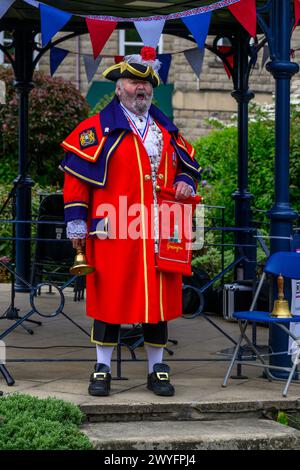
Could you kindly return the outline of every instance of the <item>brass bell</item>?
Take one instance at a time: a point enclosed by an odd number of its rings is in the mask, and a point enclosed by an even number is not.
[[[87,262],[85,254],[82,248],[76,248],[77,252],[75,258],[73,266],[70,269],[70,273],[73,275],[82,276],[88,274],[89,274],[95,271],[95,268],[89,265]]]
[[[277,279],[278,291],[278,298],[279,299],[275,300],[273,310],[270,316],[276,318],[288,318],[292,317],[292,315],[289,308],[288,301],[284,299],[284,292],[283,288],[284,284],[284,280],[281,274],[280,274]]]

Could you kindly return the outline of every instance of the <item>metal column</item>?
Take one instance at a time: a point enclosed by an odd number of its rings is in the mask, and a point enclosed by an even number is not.
[[[28,106],[29,94],[33,86],[32,80],[33,70],[33,57],[34,33],[32,29],[24,27],[16,29],[14,33],[15,53],[15,78],[14,85],[18,94],[19,102],[19,120],[18,124],[19,136],[19,174],[14,184],[17,184],[16,199],[16,220],[25,221],[31,219],[31,190],[33,182],[29,176],[28,141]],[[30,238],[31,232],[31,228],[30,224],[16,223],[16,237],[21,239],[16,241],[16,251],[15,255],[16,267],[16,272],[28,282],[30,279],[31,251],[31,246],[30,241],[20,240],[23,238]],[[22,292],[27,291],[29,288],[18,279],[16,281],[16,290]]]
[[[250,36],[242,27],[235,39],[235,66],[233,72],[233,76],[234,90],[232,94],[238,105],[238,175],[237,190],[231,195],[235,201],[235,227],[251,227],[251,200],[253,196],[248,190],[248,110],[250,100],[254,98],[254,93],[249,90],[249,73],[251,68],[249,65],[250,46],[249,45]],[[236,244],[254,244],[254,248],[245,247],[243,251],[251,263],[243,262],[242,265],[237,267],[237,278],[242,279],[252,279],[255,277],[256,259],[256,247],[252,237],[247,233],[237,232],[236,237]],[[236,249],[235,260],[240,256],[240,252]]]
[[[298,64],[290,62],[292,19],[292,6],[290,0],[273,0],[271,6],[271,35],[269,39],[273,52],[271,56],[272,60],[267,65],[267,69],[274,77],[276,84],[276,107],[275,124],[276,140],[275,163],[275,204],[268,213],[271,223],[271,253],[290,250],[290,238],[292,234],[292,224],[297,215],[289,203],[289,173],[290,167],[289,163],[290,143],[290,84],[292,76],[299,71]],[[276,326],[270,325],[270,333],[269,342],[274,352],[287,351],[288,345],[288,336]],[[291,359],[288,354],[271,357],[271,364],[290,367]],[[278,378],[287,377],[286,373],[277,372],[272,373]],[[286,297],[290,297],[290,293],[286,285]],[[274,285],[274,293],[277,294],[276,285]]]

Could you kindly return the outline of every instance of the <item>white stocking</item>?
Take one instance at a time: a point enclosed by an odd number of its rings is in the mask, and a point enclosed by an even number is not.
[[[153,365],[157,363],[162,363],[163,361],[163,356],[164,348],[162,347],[154,347],[149,345],[145,345],[145,348],[147,352],[149,374],[153,372]]]

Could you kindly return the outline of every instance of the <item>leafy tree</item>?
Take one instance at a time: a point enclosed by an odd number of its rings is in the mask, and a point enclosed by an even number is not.
[[[212,205],[225,206],[225,226],[234,226],[234,201],[231,194],[237,189],[237,155],[238,149],[237,144],[238,140],[236,122],[226,124],[216,120],[209,120],[215,129],[209,135],[202,137],[194,143],[196,150],[196,158],[204,169],[203,178],[206,184],[198,189],[205,197],[205,204]],[[274,105],[264,105],[252,104],[250,108],[249,137],[249,191],[253,194],[252,209],[267,211],[272,207],[274,199],[274,170],[275,148]],[[291,145],[290,168],[290,199],[292,206],[300,212],[300,137],[299,133],[300,117],[300,101],[297,96],[291,104]],[[200,265],[210,271],[219,264],[220,255],[214,246],[194,253],[194,264]],[[255,219],[261,221],[268,221],[264,215],[255,213]],[[226,253],[226,259],[231,260],[233,255]],[[210,243],[216,242],[216,238],[210,236]],[[226,235],[225,240],[229,243],[231,235]],[[207,217],[206,226],[211,222]],[[259,257],[264,257],[260,252]],[[216,274],[216,270],[210,274]]]
[[[33,77],[34,87],[29,96],[29,157],[31,158],[30,173],[34,179],[42,185],[47,184],[56,184],[60,176],[58,169],[59,163],[63,157],[63,150],[59,147],[61,142],[79,122],[88,116],[89,107],[86,101],[72,83],[59,78],[55,78],[36,72]],[[0,67],[0,79],[6,83],[6,104],[0,107],[0,157],[1,161],[0,172],[0,182],[10,182],[16,177],[18,170],[18,97],[13,84],[13,74],[11,69]]]
[[[237,187],[237,129],[235,123],[227,125],[219,121],[210,120],[211,124],[219,130],[213,130],[210,134],[201,138],[194,143],[198,160],[204,169],[203,177],[208,183],[203,190],[206,204],[226,205],[226,223],[233,223],[234,205],[232,194]],[[253,103],[250,108],[251,116],[249,126],[249,191],[254,195],[252,207],[261,210],[269,210],[272,206],[274,199],[274,169],[275,141],[274,118],[274,105],[261,106]],[[296,210],[300,210],[300,137],[299,133],[300,115],[300,102],[297,97],[291,104],[291,145],[290,168],[290,197],[291,203]]]

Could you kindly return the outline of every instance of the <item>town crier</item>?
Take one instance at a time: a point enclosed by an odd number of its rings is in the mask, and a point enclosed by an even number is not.
[[[176,127],[152,102],[153,90],[160,82],[158,71],[160,65],[153,48],[143,47],[141,53],[125,57],[123,61],[108,68],[102,75],[116,83],[115,97],[100,113],[81,122],[62,144],[66,154],[61,166],[65,173],[64,193],[65,215],[68,236],[72,241],[74,248],[85,248],[88,261],[96,270],[87,276],[86,314],[94,319],[90,340],[96,344],[97,362],[90,379],[89,390],[90,395],[103,396],[109,395],[111,378],[111,359],[114,347],[117,343],[120,324],[141,324],[148,361],[148,373],[147,388],[158,395],[170,396],[174,394],[174,388],[170,381],[168,365],[163,363],[163,351],[168,339],[167,322],[182,315],[182,276],[190,263],[181,239],[176,234],[177,221],[173,222],[174,231],[163,249],[171,255],[160,254],[159,209],[164,194],[169,201],[188,202],[199,202],[200,198],[196,193],[201,169],[194,156],[194,149],[181,135]]]

